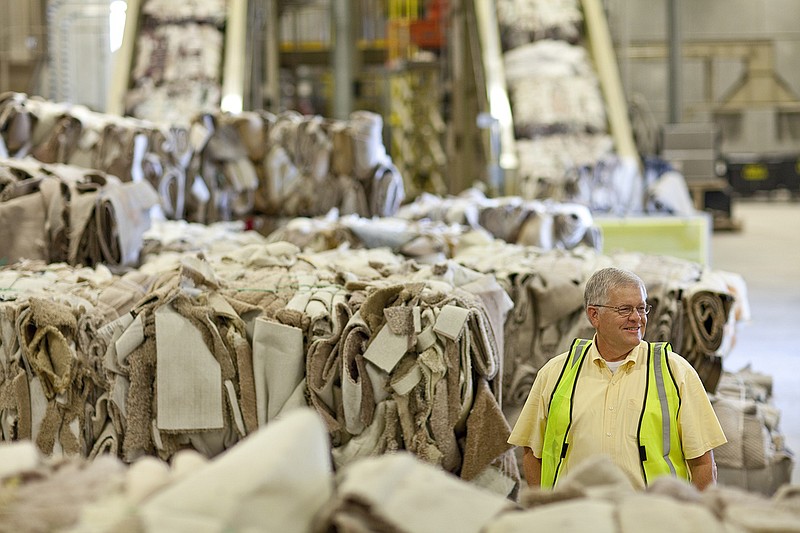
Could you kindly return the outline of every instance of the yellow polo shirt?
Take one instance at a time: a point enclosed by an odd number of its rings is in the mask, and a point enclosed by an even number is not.
[[[644,488],[637,443],[638,422],[643,405],[647,373],[647,343],[643,341],[627,356],[617,371],[613,375],[596,348],[595,338],[578,376],[573,402],[572,425],[570,431],[570,451],[558,474],[561,480],[576,465],[590,457],[600,454],[606,455],[628,475],[635,486]],[[679,435],[686,459],[696,458],[727,441],[696,370],[682,357],[672,352],[669,362],[681,399],[678,417]],[[540,369],[524,406],[508,440],[510,444],[530,447],[536,457],[541,458],[550,398],[568,353],[563,353],[550,360]]]

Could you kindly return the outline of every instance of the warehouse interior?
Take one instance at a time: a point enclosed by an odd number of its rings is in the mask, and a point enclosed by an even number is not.
[[[0,514],[13,531],[196,531],[295,531],[299,532],[424,531],[517,532],[542,529],[630,531],[664,522],[671,531],[799,531],[800,365],[790,337],[800,299],[800,4],[794,0],[205,0],[0,0],[0,497]],[[549,492],[525,485],[521,449],[506,442],[540,368],[579,337],[591,338],[582,293],[589,275],[605,266],[625,267],[642,277],[652,306],[644,341],[668,343],[695,368],[729,441],[715,450],[718,484],[701,492],[688,485],[653,484],[640,493],[606,463],[589,464]]]
[[[737,233],[726,232],[715,234],[712,245],[712,262],[718,268],[740,272],[747,281],[752,318],[738,331],[735,346],[731,351],[725,365],[734,370],[750,365],[753,369],[774,376],[775,400],[784,416],[781,423],[790,447],[799,439],[797,417],[792,407],[797,400],[798,384],[797,362],[783,346],[791,330],[791,311],[797,307],[800,286],[797,282],[798,268],[793,258],[796,252],[797,236],[790,230],[797,214],[796,206],[789,202],[779,202],[762,199],[741,200],[736,206],[736,215],[747,229]],[[792,480],[797,480],[798,468],[795,463]]]

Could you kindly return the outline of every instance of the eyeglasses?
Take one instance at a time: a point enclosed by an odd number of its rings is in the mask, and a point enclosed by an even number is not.
[[[595,304],[590,304],[591,306],[607,308],[615,310],[621,317],[628,317],[632,314],[635,309],[639,316],[647,316],[652,308],[652,304],[646,304],[643,306],[634,307],[629,305],[617,306],[611,306]]]

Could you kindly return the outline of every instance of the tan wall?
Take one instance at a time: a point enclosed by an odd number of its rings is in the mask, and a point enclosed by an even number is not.
[[[35,89],[35,81],[33,77],[36,70],[37,62],[43,57],[45,45],[42,2],[35,1],[5,0],[0,0],[0,36],[0,91],[14,91],[27,92]]]
[[[699,59],[685,58],[682,63],[682,122],[716,121],[722,130],[723,150],[732,153],[797,151],[800,146],[800,113],[782,113],[769,106],[754,105],[737,115],[722,118],[714,113],[715,109],[746,73],[742,60],[720,57],[710,62],[713,75],[709,76],[708,63]],[[792,0],[678,0],[683,42],[723,41],[734,44],[757,40],[770,40],[773,46],[775,74],[797,98],[800,106],[800,27],[796,24],[800,17],[800,2]],[[608,18],[615,44],[624,88],[629,101],[634,94],[644,96],[658,123],[666,122],[669,114],[668,77],[668,60],[645,60],[633,58],[637,46],[644,42],[658,41],[667,43],[667,0],[607,0]]]

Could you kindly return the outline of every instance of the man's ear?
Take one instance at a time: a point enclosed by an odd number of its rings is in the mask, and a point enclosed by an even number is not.
[[[586,309],[586,314],[589,321],[592,326],[596,329],[599,313],[599,308],[591,306]]]

